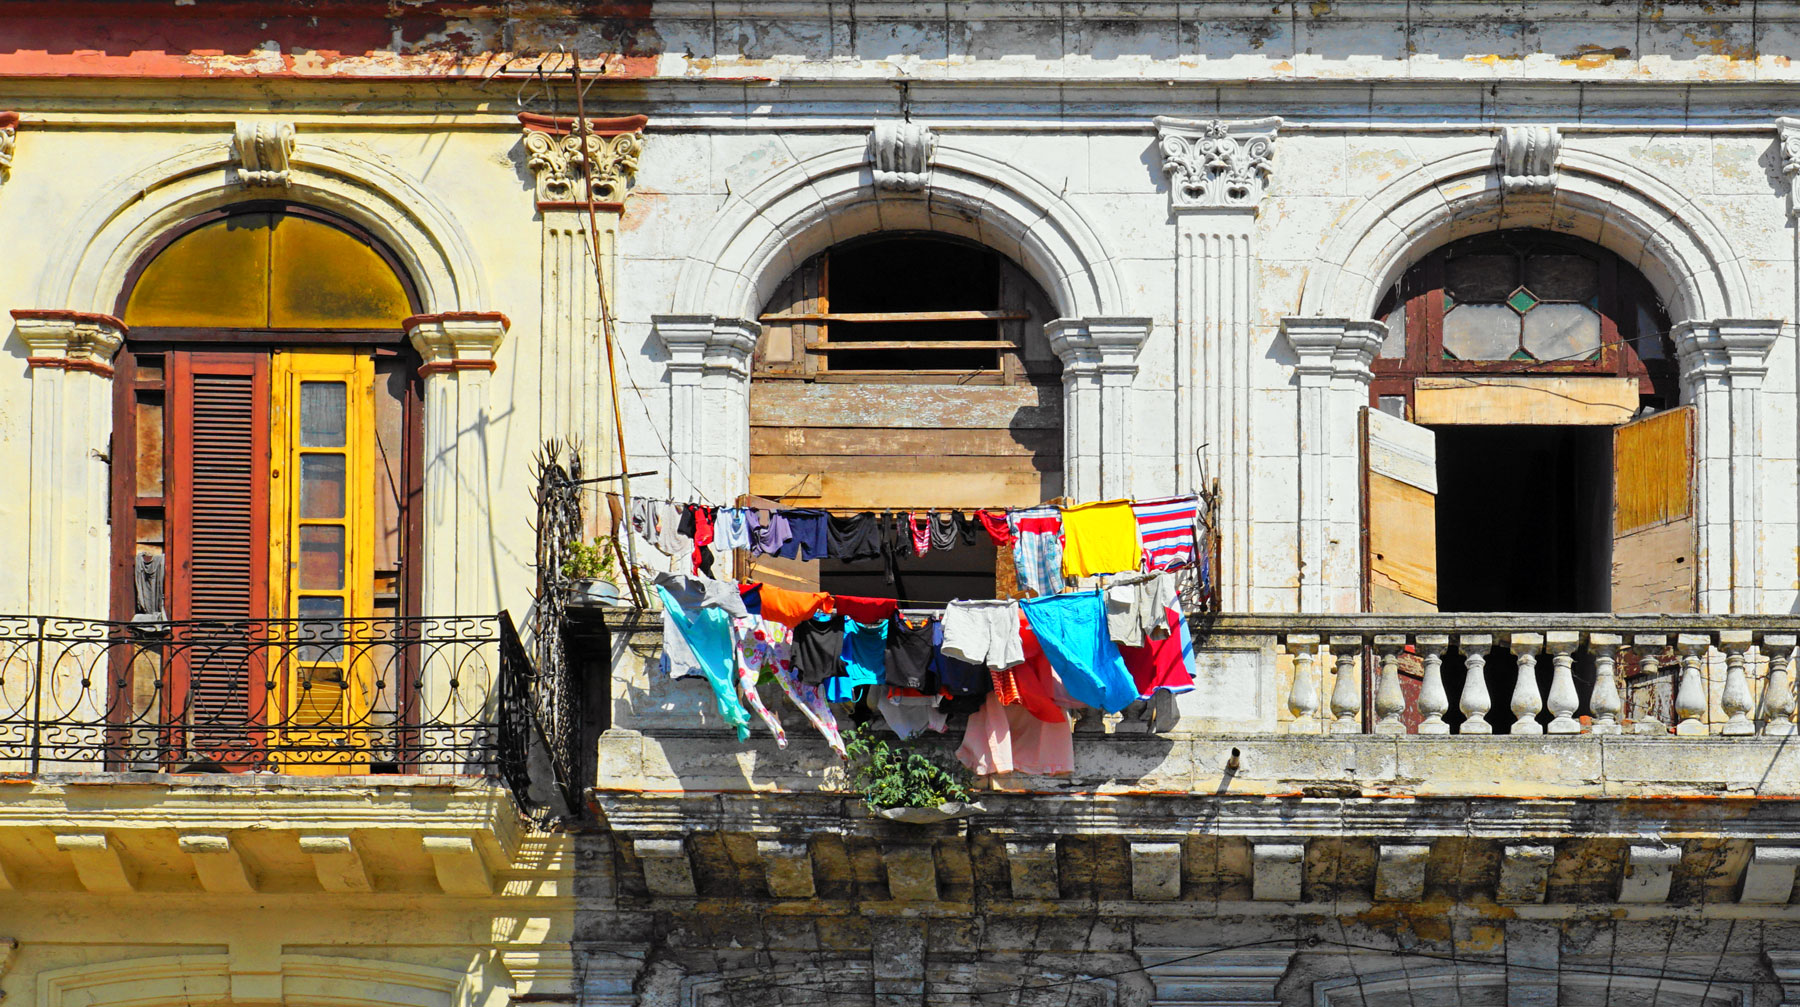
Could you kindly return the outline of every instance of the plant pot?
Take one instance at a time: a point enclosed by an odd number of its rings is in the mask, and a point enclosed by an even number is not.
[[[567,593],[566,604],[571,607],[581,608],[588,607],[615,607],[621,604],[621,596],[618,587],[610,581],[595,579],[575,579],[570,582]]]
[[[986,810],[979,802],[949,802],[933,807],[901,807],[872,810],[874,816],[890,820],[913,824],[930,824],[969,816]]]

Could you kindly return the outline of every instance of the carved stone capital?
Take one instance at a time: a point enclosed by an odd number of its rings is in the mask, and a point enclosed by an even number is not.
[[[1550,191],[1558,181],[1554,163],[1560,149],[1561,138],[1559,130],[1553,126],[1508,125],[1502,127],[1498,142],[1497,157],[1501,167],[1501,189],[1504,194]]]
[[[574,119],[520,112],[527,163],[534,176],[538,208],[585,205],[590,196],[597,203],[618,209],[636,172],[643,147],[642,130],[649,120],[643,115],[586,120],[585,155],[582,133]]]
[[[9,176],[14,157],[17,127],[19,122],[19,113],[12,111],[0,111],[0,182]]]
[[[1122,318],[1096,317],[1082,319],[1063,318],[1054,320],[1046,326],[1045,334],[1050,347],[1063,362],[1065,377],[1086,374],[1136,375],[1137,356],[1149,336],[1152,324],[1149,318]]]
[[[703,373],[724,373],[743,378],[748,378],[751,357],[761,330],[757,323],[740,319],[729,319],[708,315],[663,315],[652,318],[653,332],[669,354],[668,367],[676,383],[695,380]]]
[[[1782,171],[1788,185],[1788,213],[1791,219],[1800,217],[1800,118],[1782,117],[1776,120]]]
[[[290,160],[296,144],[296,131],[292,123],[265,121],[238,121],[235,127],[233,138],[233,151],[239,166],[239,175],[241,183],[252,188],[285,188],[290,182]]]
[[[1758,383],[1767,373],[1767,355],[1782,331],[1782,322],[1775,320],[1722,319],[1711,321],[1684,321],[1676,324],[1671,333],[1676,348],[1684,385],[1693,388],[1705,383],[1726,380],[1735,385]]]
[[[499,312],[446,312],[413,316],[403,322],[402,327],[423,361],[419,372],[422,377],[464,370],[494,371],[495,367],[494,355],[504,341],[511,320]]]
[[[1155,118],[1164,174],[1169,177],[1172,207],[1176,212],[1218,209],[1257,209],[1271,176],[1274,144],[1282,120],[1277,116],[1248,120],[1205,120],[1163,116]]]
[[[874,185],[879,190],[904,191],[921,191],[928,185],[936,140],[932,131],[926,126],[908,121],[877,121],[871,131],[869,149]]]
[[[109,378],[114,374],[109,362],[121,345],[128,330],[123,322],[110,315],[55,309],[15,309],[11,313],[20,336],[27,348],[27,367],[90,372]]]
[[[1296,369],[1304,383],[1325,383],[1334,378],[1356,381],[1366,386],[1372,379],[1372,363],[1385,337],[1385,325],[1379,321],[1367,320],[1288,317],[1281,320],[1281,331],[1299,357]]]

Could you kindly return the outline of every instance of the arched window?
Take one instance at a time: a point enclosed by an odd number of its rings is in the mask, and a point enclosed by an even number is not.
[[[117,307],[130,332],[116,369],[113,456],[114,616],[123,620],[365,619],[417,614],[421,425],[417,364],[401,324],[419,309],[410,282],[389,250],[350,223],[305,206],[256,202],[207,213],[172,231],[137,262]],[[330,669],[345,647],[307,647],[303,703],[325,716],[366,717],[339,704],[346,683]],[[265,708],[259,683],[202,682],[195,673],[189,707],[226,720]],[[322,621],[301,624],[304,632],[341,633]]]
[[[890,232],[832,247],[801,264],[775,291],[761,317],[763,332],[755,353],[751,394],[751,492],[757,499],[787,506],[896,514],[1029,505],[1060,495],[1062,483],[1061,363],[1043,337],[1054,310],[1040,287],[1018,266],[990,249],[933,235]],[[1012,583],[1010,552],[996,554],[983,534],[975,548],[961,547],[906,559],[894,584],[880,562],[804,564],[805,570],[759,561],[755,575],[856,595],[878,595],[932,601],[1006,593]]]
[[[1644,404],[1660,409],[1677,403],[1677,377],[1667,315],[1647,280],[1614,253],[1585,241],[1546,232],[1520,229],[1478,235],[1443,246],[1412,265],[1384,299],[1376,314],[1390,330],[1375,362],[1374,404],[1395,415],[1411,419],[1418,380],[1483,374],[1604,375],[1638,378]]]

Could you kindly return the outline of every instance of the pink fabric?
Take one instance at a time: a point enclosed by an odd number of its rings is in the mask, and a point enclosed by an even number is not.
[[[1179,612],[1171,608],[1164,611],[1170,632],[1164,639],[1147,638],[1145,647],[1120,646],[1119,650],[1139,692],[1140,697],[1148,697],[1159,687],[1178,692],[1191,690],[1194,686],[1191,669],[1188,664],[1189,649],[1186,642]]]
[[[916,557],[922,557],[929,551],[931,538],[929,517],[923,517],[915,513],[908,513],[908,528],[910,532],[913,546]]]
[[[957,753],[959,760],[973,772],[980,776],[1013,771],[1043,775],[1073,772],[1072,725],[1065,715],[1058,724],[1039,720],[1021,706],[1004,706],[996,694],[989,694],[982,707],[969,717],[964,740]]]

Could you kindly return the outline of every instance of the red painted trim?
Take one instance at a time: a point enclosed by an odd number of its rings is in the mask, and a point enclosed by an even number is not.
[[[451,360],[424,364],[417,370],[421,378],[443,373],[479,370],[492,373],[498,368],[494,360]]]
[[[20,114],[15,111],[0,111],[0,129],[15,128],[20,124]]]
[[[588,127],[591,134],[610,137],[643,130],[649,122],[647,115],[637,114],[628,116],[609,118],[588,118]],[[576,131],[574,116],[554,116],[529,112],[519,112],[518,119],[528,131],[565,135]]]
[[[403,330],[410,332],[417,327],[445,322],[468,321],[498,321],[504,330],[510,330],[510,319],[504,314],[499,312],[451,311],[410,316],[402,321],[401,326]]]
[[[110,326],[123,335],[129,333],[128,327],[118,318],[109,314],[82,312],[65,309],[12,309],[11,314],[14,319],[20,321],[65,321]]]
[[[110,379],[114,376],[115,372],[112,366],[92,360],[77,358],[43,357],[26,357],[28,369],[43,368],[92,373]]]
[[[587,206],[586,202],[574,201],[542,201],[535,204],[539,210],[555,209],[570,210],[585,210]],[[592,206],[597,212],[623,213],[624,203],[615,201],[597,201]]]

